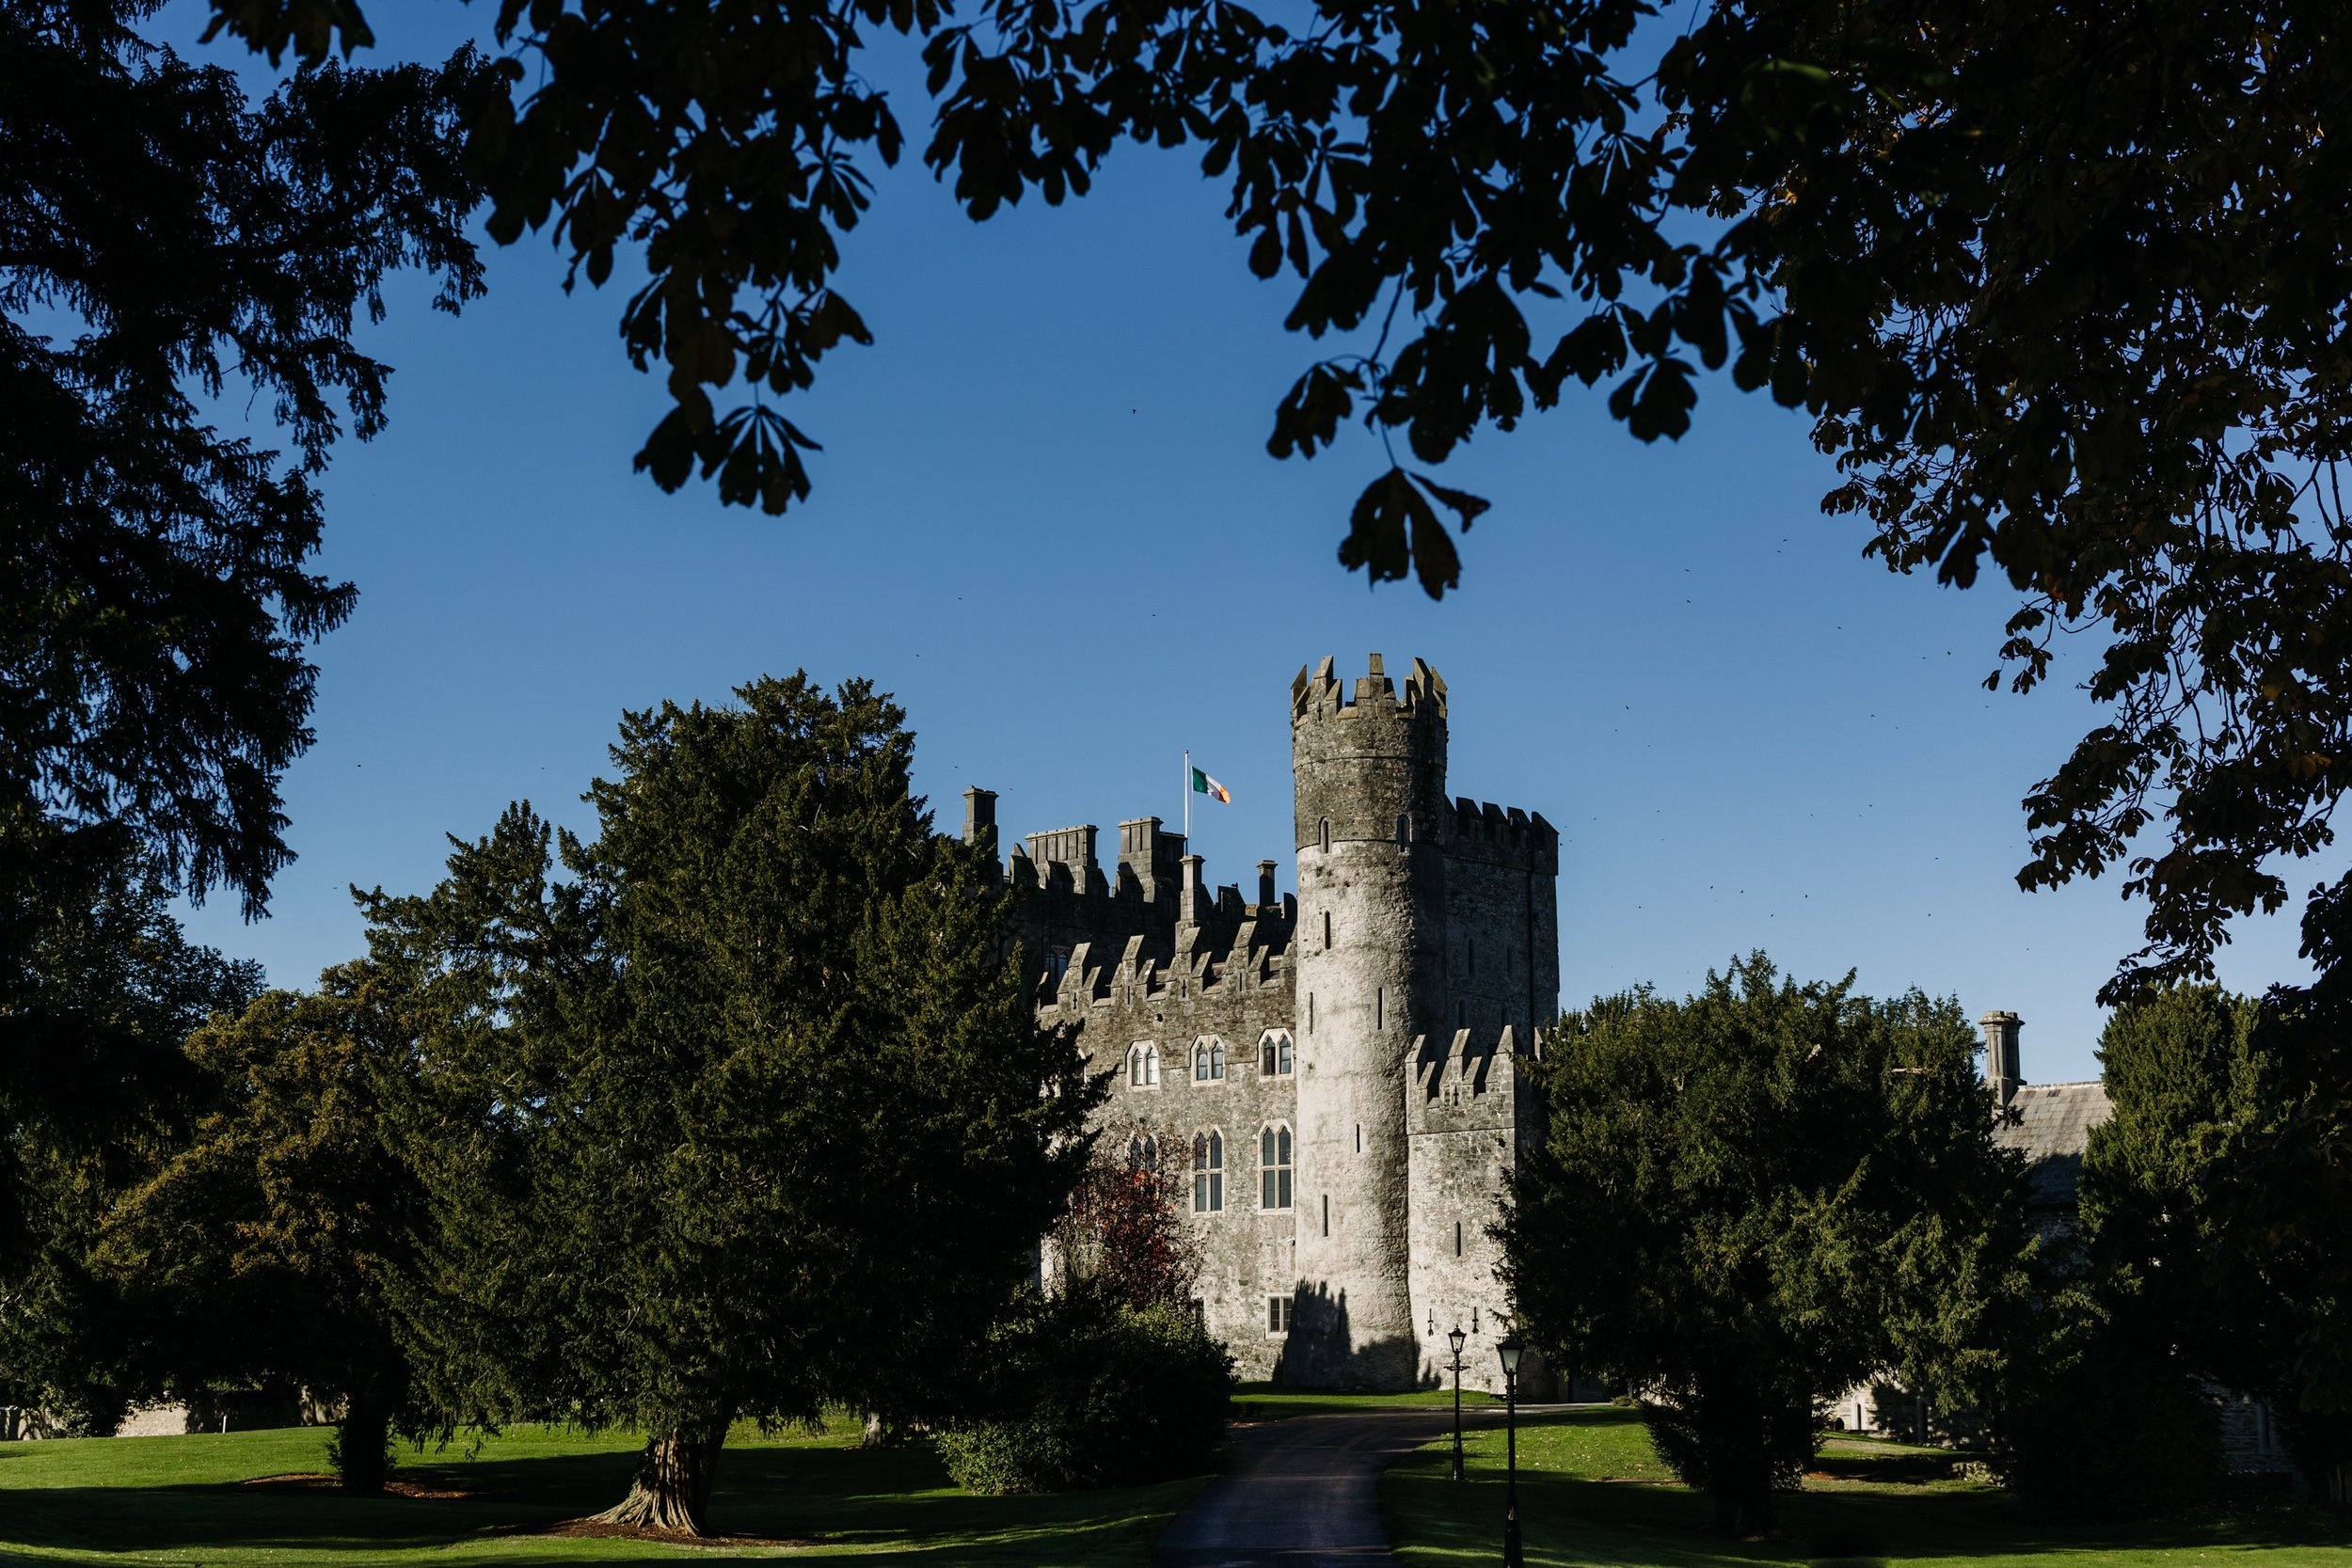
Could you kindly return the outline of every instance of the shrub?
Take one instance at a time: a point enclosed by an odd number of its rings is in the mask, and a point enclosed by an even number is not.
[[[2166,1347],[2153,1343],[2075,1295],[2054,1303],[2051,1337],[2023,1360],[2017,1385],[1991,1423],[1994,1468],[2008,1488],[2033,1510],[2049,1516],[2111,1521],[2140,1519],[2201,1508],[2215,1500],[2222,1477],[2217,1409],[2201,1381]]]
[[[1051,1300],[1032,1296],[991,1338],[987,1381],[971,1418],[945,1427],[938,1441],[952,1478],[971,1491],[985,1493],[1036,1492],[1140,1484],[1213,1469],[1234,1386],[1231,1361],[1191,1311],[1164,1305],[1130,1307],[1093,1290],[1078,1289]]]

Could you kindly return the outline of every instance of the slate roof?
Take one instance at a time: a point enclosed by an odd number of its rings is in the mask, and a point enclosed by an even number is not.
[[[2035,1208],[2072,1209],[2076,1201],[2081,1165],[2090,1130],[2112,1117],[2112,1106],[2101,1081],[2020,1085],[1992,1135],[1995,1146],[2021,1150],[2029,1164],[2028,1202]]]

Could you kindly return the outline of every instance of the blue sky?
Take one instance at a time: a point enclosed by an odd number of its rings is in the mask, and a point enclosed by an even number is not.
[[[812,503],[781,520],[722,508],[707,486],[664,497],[628,461],[663,405],[660,384],[628,369],[615,332],[625,282],[566,297],[544,237],[490,253],[490,295],[453,321],[405,285],[366,346],[394,367],[389,431],[334,462],[326,567],[362,590],[355,619],[319,647],[318,743],[285,781],[296,863],[276,881],[271,919],[244,926],[230,900],[193,912],[194,932],[296,986],[362,945],[348,886],[421,891],[438,875],[449,832],[476,836],[516,797],[575,826],[621,711],[668,699],[717,701],[757,673],[869,674],[910,710],[920,785],[947,827],[967,784],[996,789],[1007,832],[1180,812],[1183,750],[1232,788],[1234,802],[1193,814],[1211,882],[1243,880],[1262,855],[1290,861],[1286,686],[1303,661],[1428,658],[1452,688],[1452,791],[1541,812],[1560,828],[1564,1002],[1645,979],[1677,991],[1754,946],[1807,978],[1857,970],[1865,990],[1925,990],[2022,1013],[2029,1079],[2092,1076],[2099,982],[2138,941],[2139,912],[2108,881],[2025,895],[2022,794],[2058,763],[2094,711],[2064,684],[2024,700],[1981,689],[2011,603],[2001,591],[1948,592],[1863,561],[1859,527],[1818,513],[1830,476],[1799,419],[1713,382],[1681,443],[1641,446],[1587,397],[1461,451],[1443,476],[1495,501],[1466,541],[1463,588],[1441,602],[1341,571],[1333,557],[1350,501],[1380,466],[1378,443],[1359,431],[1313,463],[1273,461],[1263,448],[1274,404],[1318,349],[1280,329],[1290,290],[1252,280],[1213,189],[1184,158],[1125,149],[1083,202],[970,223],[914,160],[878,177],[876,210],[848,243],[841,284],[880,340],[830,359],[794,417],[820,441]],[[440,51],[487,8],[402,0],[370,8],[389,53]],[[2242,988],[2301,975],[2290,918],[2245,926],[2222,973]],[[165,22],[192,40],[203,7],[182,0]],[[918,90],[898,93],[911,132],[928,120]]]

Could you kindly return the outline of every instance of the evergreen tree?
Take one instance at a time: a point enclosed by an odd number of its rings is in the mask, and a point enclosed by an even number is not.
[[[829,1399],[897,1413],[934,1402],[1004,1305],[1088,1155],[1083,1124],[1097,1093],[1070,1040],[1042,1030],[1002,931],[1002,894],[973,849],[937,834],[908,782],[913,743],[899,709],[858,681],[829,695],[798,675],[742,687],[739,707],[671,706],[626,716],[611,778],[592,786],[598,835],[582,843],[515,805],[484,840],[456,846],[447,879],[422,898],[368,897],[375,958],[403,988],[417,1043],[400,1135],[432,1208],[422,1302],[410,1320],[426,1395],[446,1420],[488,1424],[532,1417],[639,1428],[648,1439],[631,1494],[603,1518],[625,1525],[699,1532],[728,1424],[813,1419]]]
[[[422,1206],[416,1180],[386,1146],[381,1108],[388,1073],[408,1057],[379,982],[363,963],[327,971],[315,993],[266,992],[237,1015],[218,1014],[188,1041],[187,1056],[213,1085],[212,1104],[154,1175],[124,1196],[105,1225],[100,1260],[126,1282],[151,1325],[159,1358],[185,1386],[262,1382],[292,1386],[341,1406],[333,1458],[347,1491],[381,1491],[392,1423],[406,1402],[408,1365],[395,1333],[393,1303],[413,1275],[414,1232]]]
[[[1501,1232],[1520,1331],[1557,1363],[1623,1381],[1638,1392],[1662,1459],[1714,1500],[1718,1526],[1744,1536],[1771,1525],[1776,1490],[1792,1485],[1815,1449],[1815,1404],[1874,1374],[1891,1374],[1950,1403],[1974,1402],[2000,1366],[2000,1320],[2023,1291],[2026,1252],[2017,1164],[1992,1148],[1989,1099],[1974,1069],[1975,1039],[1956,1004],[1913,993],[1885,1004],[1851,994],[1851,983],[1796,985],[1757,952],[1677,1003],[1644,988],[1565,1016],[1534,1070],[1549,1123],[1515,1179]]]
[[[259,988],[259,969],[187,942],[167,908],[167,895],[131,833],[116,826],[67,829],[30,809],[0,810],[0,1391],[10,1402],[45,1408],[74,1430],[110,1431],[126,1400],[149,1382],[149,1324],[91,1257],[101,1224],[112,1206],[176,1147],[205,1086],[182,1053],[182,1042],[211,1012],[241,1006]]]

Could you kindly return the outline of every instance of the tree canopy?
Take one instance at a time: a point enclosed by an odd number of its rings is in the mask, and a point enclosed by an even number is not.
[[[307,745],[315,673],[305,647],[349,615],[355,590],[312,569],[324,518],[315,479],[345,427],[364,439],[383,428],[389,369],[355,345],[355,322],[382,314],[381,282],[392,269],[414,265],[436,277],[449,309],[480,293],[480,268],[463,227],[479,190],[463,169],[455,113],[482,62],[467,52],[439,68],[310,66],[253,103],[228,69],[194,64],[139,36],[161,0],[12,0],[0,7],[0,525],[10,567],[0,594],[0,802],[28,804],[67,823],[115,822],[132,831],[169,888],[198,899],[225,887],[256,915],[287,852],[278,780]],[[291,450],[232,430],[246,398]]]
[[[592,786],[600,829],[593,841],[554,834],[526,805],[512,806],[485,839],[456,845],[446,879],[427,896],[367,898],[373,959],[404,994],[417,1051],[400,1147],[424,1183],[433,1215],[422,1275],[434,1297],[411,1323],[425,1397],[447,1421],[490,1424],[530,1418],[633,1426],[650,1434],[637,1485],[610,1520],[698,1531],[728,1424],[813,1419],[828,1400],[898,1416],[942,1401],[979,1332],[1011,1298],[1025,1253],[1052,1222],[1089,1157],[1083,1121],[1100,1093],[1070,1039],[1039,1029],[984,857],[937,833],[907,781],[913,744],[899,710],[862,682],[827,693],[800,676],[745,686],[738,707],[664,706],[625,717],[612,777]]]
[[[184,1038],[216,1010],[240,1008],[261,988],[259,967],[186,942],[151,865],[124,831],[103,826],[70,830],[24,806],[0,809],[0,1385],[8,1402],[45,1407],[71,1427],[108,1432],[146,1371],[149,1325],[93,1256],[102,1223],[113,1206],[177,1146],[203,1101],[207,1085],[181,1052]]]
[[[398,1334],[397,1302],[416,1295],[417,1229],[424,1215],[420,1185],[388,1145],[383,1109],[391,1073],[410,1059],[381,981],[362,962],[327,971],[315,992],[267,991],[239,1013],[218,1013],[188,1039],[185,1053],[210,1087],[209,1103],[153,1174],[121,1197],[102,1227],[99,1261],[125,1284],[148,1322],[155,1364],[184,1391],[215,1384],[274,1384],[340,1406],[334,1459],[347,1491],[381,1491],[391,1425],[408,1410],[409,1366]]]
[[[1679,1002],[1640,989],[1564,1017],[1534,1069],[1549,1126],[1519,1164],[1501,1230],[1518,1329],[1559,1365],[1625,1382],[1640,1396],[1661,1456],[1688,1482],[1710,1494],[1722,1527],[1745,1535],[1770,1525],[1775,1490],[1792,1485],[1816,1449],[1816,1404],[1883,1373],[1962,1404],[1979,1397],[2001,1364],[2000,1313],[2023,1292],[2026,1243],[2017,1163],[1992,1148],[1989,1100],[1973,1069],[1974,1038],[1956,1004],[1914,994],[1883,1003],[1851,994],[1851,983],[1797,985],[1756,953]]]

